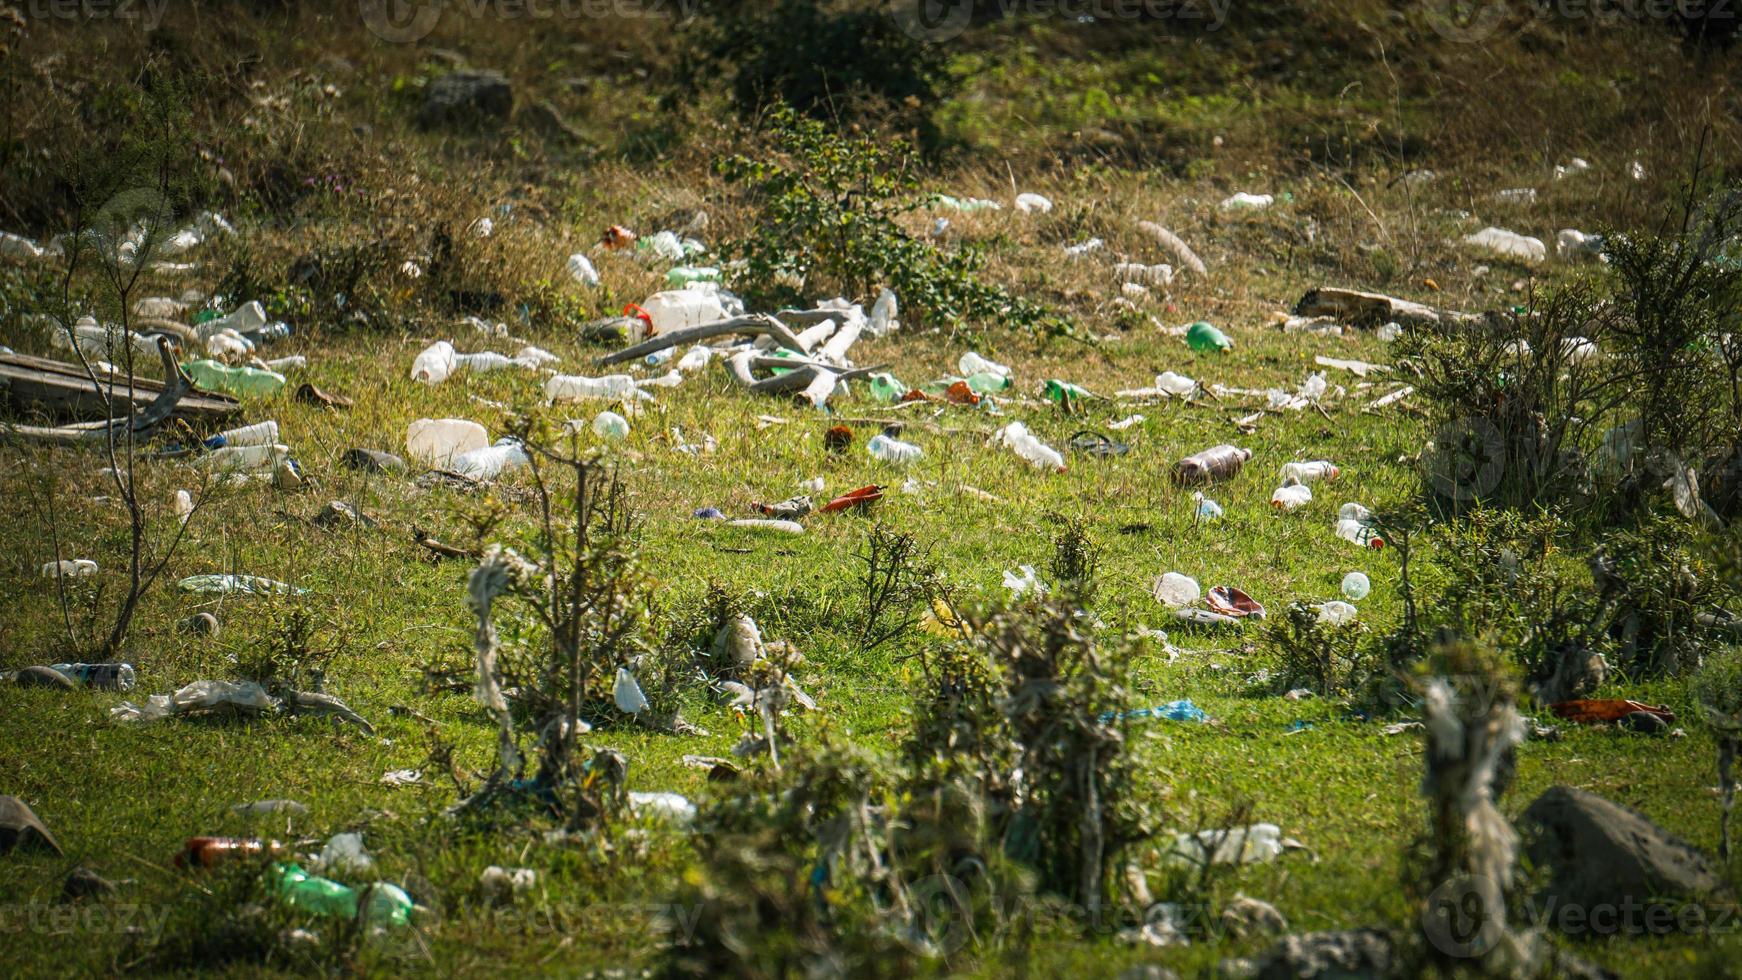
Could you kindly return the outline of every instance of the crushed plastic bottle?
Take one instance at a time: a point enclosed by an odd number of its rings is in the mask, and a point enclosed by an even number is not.
[[[570,375],[553,375],[546,382],[544,390],[546,398],[551,401],[577,401],[589,399],[625,400],[634,399],[651,400],[652,396],[641,390],[636,380],[629,375],[619,374],[594,378]]]
[[[1165,393],[1169,396],[1183,398],[1189,397],[1198,387],[1198,383],[1194,380],[1170,370],[1155,376],[1154,386],[1157,390]]]
[[[1221,202],[1220,206],[1222,210],[1259,210],[1271,206],[1275,200],[1274,196],[1269,194],[1254,194],[1246,192],[1237,192]]]
[[[1021,213],[1047,213],[1052,210],[1053,204],[1051,200],[1040,194],[1029,192],[1024,192],[1016,196],[1014,203],[1016,210]]]
[[[1287,512],[1292,511],[1312,501],[1312,493],[1311,488],[1291,477],[1283,485],[1274,491],[1271,500],[1272,506],[1280,511]]]
[[[528,465],[530,461],[522,444],[517,439],[506,437],[489,446],[470,450],[453,457],[448,469],[475,480],[485,481],[494,479],[505,471],[514,470]]]
[[[990,372],[979,372],[968,376],[964,382],[969,389],[980,395],[995,394],[1007,390],[1012,386],[1013,380],[1007,375],[1001,375]]]
[[[994,434],[994,443],[1009,447],[1019,456],[1037,468],[1042,468],[1061,473],[1067,471],[1062,455],[1037,438],[1020,422],[1012,422]]]
[[[704,345],[698,344],[685,354],[676,364],[676,369],[682,372],[687,373],[702,369],[709,363],[713,353],[712,349]]]
[[[226,447],[236,447],[269,445],[277,443],[279,438],[279,425],[274,419],[221,432],[204,440],[203,444],[207,449],[214,450]]]
[[[1358,610],[1353,604],[1339,600],[1331,600],[1318,605],[1318,623],[1331,626],[1338,626],[1352,622],[1357,618]]]
[[[1043,386],[1043,394],[1047,399],[1060,404],[1080,402],[1094,397],[1089,391],[1076,384],[1058,379],[1048,379]]]
[[[965,377],[983,373],[988,373],[1007,378],[1011,375],[1011,370],[1008,366],[987,359],[975,352],[970,351],[961,355],[958,361],[958,369],[961,375]]]
[[[718,292],[711,283],[699,282],[680,289],[671,289],[652,294],[639,305],[651,319],[652,333],[659,334],[725,319],[727,315]]]
[[[129,691],[135,687],[136,677],[134,668],[128,663],[82,663],[52,663],[52,668],[82,686],[108,690]]]
[[[48,562],[41,566],[41,576],[49,578],[82,578],[96,575],[99,567],[95,561],[87,559],[64,559],[57,562]]]
[[[198,386],[207,390],[229,394],[238,397],[269,395],[276,392],[286,384],[286,379],[281,373],[250,367],[233,367],[208,359],[201,359],[182,364],[181,369]]]
[[[1340,469],[1331,462],[1324,460],[1285,463],[1281,468],[1280,475],[1284,481],[1292,479],[1304,484],[1322,481],[1335,480],[1340,474]]]
[[[1364,522],[1371,521],[1373,517],[1372,512],[1364,506],[1355,502],[1345,502],[1339,509],[1338,516],[1339,520],[1352,520]]]
[[[1116,720],[1135,721],[1151,719],[1202,723],[1208,721],[1209,715],[1187,698],[1156,706],[1131,710],[1117,715],[1111,712],[1101,715],[1099,719],[1104,723]]]
[[[924,453],[922,448],[916,445],[898,440],[880,432],[867,442],[867,450],[869,455],[876,459],[904,466],[923,457]]]
[[[1188,347],[1192,350],[1202,352],[1231,350],[1234,346],[1233,340],[1220,330],[1206,321],[1199,320],[1189,325],[1185,336]]]
[[[486,447],[491,443],[487,431],[481,424],[469,420],[449,418],[443,419],[425,419],[414,420],[408,427],[406,446],[408,455],[423,462],[445,467],[456,457],[468,452]]]
[[[1340,590],[1345,597],[1351,601],[1357,602],[1365,598],[1370,592],[1371,584],[1367,575],[1358,571],[1346,573],[1341,581]]]
[[[599,285],[600,281],[599,274],[588,256],[583,253],[574,253],[569,256],[566,266],[569,274],[572,279],[580,284],[594,286]]]
[[[719,283],[721,279],[721,270],[716,267],[679,265],[667,271],[666,278],[667,285],[676,288],[683,288],[692,283]]]
[[[1244,464],[1251,456],[1251,451],[1228,444],[1224,444],[1207,449],[1178,461],[1173,468],[1173,475],[1176,482],[1189,485],[1209,483],[1232,478],[1237,475]]]
[[[1377,550],[1385,547],[1385,542],[1371,526],[1359,520],[1339,519],[1335,526],[1337,536],[1356,545]]]
[[[273,891],[286,906],[311,914],[347,920],[358,920],[360,909],[362,922],[371,928],[402,927],[409,925],[413,904],[410,896],[397,886],[386,882],[377,882],[365,887],[362,892],[327,878],[312,876],[296,864],[280,863],[272,865]]]
[[[869,385],[873,399],[883,404],[892,404],[901,400],[908,390],[899,380],[889,373],[878,373],[871,375]]]
[[[1222,517],[1224,512],[1222,507],[1216,500],[1206,498],[1201,492],[1192,494],[1195,506],[1195,518],[1200,521],[1207,521],[1216,520]]]

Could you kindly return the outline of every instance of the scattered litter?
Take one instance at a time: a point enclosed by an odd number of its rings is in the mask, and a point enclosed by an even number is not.
[[[1017,195],[1013,204],[1017,211],[1023,213],[1048,213],[1052,210],[1053,204],[1049,199],[1037,193],[1026,192]]]
[[[628,795],[629,808],[636,816],[685,826],[693,821],[697,813],[697,807],[683,795],[670,792],[640,792],[630,791]]]
[[[1176,859],[1189,865],[1263,863],[1275,859],[1288,847],[1301,847],[1300,843],[1283,838],[1279,825],[1259,822],[1248,827],[1204,830],[1194,834],[1178,833],[1173,854]]]
[[[118,722],[154,722],[173,716],[257,717],[280,710],[281,702],[269,696],[257,682],[248,681],[199,680],[189,684],[169,695],[151,695],[143,706],[126,701],[110,710],[111,720]]]
[[[1211,611],[1227,616],[1238,618],[1252,617],[1258,619],[1265,619],[1266,612],[1262,605],[1238,588],[1224,585],[1213,587],[1204,598]]]
[[[1203,723],[1208,721],[1209,716],[1189,699],[1182,699],[1156,706],[1130,710],[1121,714],[1107,713],[1100,716],[1100,720],[1104,723],[1116,720],[1135,721],[1150,719]]]
[[[87,559],[64,559],[57,562],[48,562],[41,566],[40,574],[46,578],[83,578],[95,576],[98,572],[98,566],[95,561]]]
[[[1546,256],[1546,247],[1541,240],[1491,226],[1462,239],[1467,244],[1487,249],[1500,255],[1532,263],[1542,261]]]
[[[1221,210],[1257,210],[1266,208],[1272,205],[1275,199],[1273,195],[1267,194],[1253,194],[1246,192],[1238,192],[1220,202]]]
[[[177,584],[182,590],[196,593],[261,595],[284,594],[289,595],[306,594],[308,590],[260,576],[243,574],[226,573],[222,574],[205,574],[190,576],[179,580]]]
[[[1021,564],[1016,571],[1007,570],[1003,572],[1003,586],[1009,591],[1012,600],[1019,600],[1026,596],[1041,597],[1048,593],[1048,589],[1044,582],[1040,581],[1033,566]]]
[[[306,805],[292,799],[268,799],[241,804],[232,807],[233,811],[246,817],[295,817],[306,816],[309,811]]]

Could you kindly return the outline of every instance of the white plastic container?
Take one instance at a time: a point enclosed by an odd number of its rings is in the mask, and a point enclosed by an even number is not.
[[[1271,503],[1274,508],[1284,512],[1292,511],[1312,501],[1312,493],[1310,487],[1298,482],[1290,482],[1276,489],[1273,493]]]
[[[703,344],[698,344],[686,353],[676,362],[676,369],[686,373],[702,369],[709,363],[713,353],[712,349]]]
[[[651,316],[653,333],[658,334],[726,319],[726,313],[713,283],[695,283],[685,288],[661,291],[650,296],[639,305]]]
[[[1275,202],[1272,194],[1253,194],[1246,192],[1238,192],[1223,200],[1220,205],[1223,210],[1256,210],[1269,207]]]
[[[407,454],[420,461],[443,467],[448,467],[456,456],[491,445],[487,430],[476,422],[455,418],[433,419],[424,418],[409,424],[406,445]]]
[[[224,431],[207,440],[207,445],[214,448],[270,445],[279,442],[279,426],[275,420],[267,420],[259,423]]]
[[[1011,372],[1008,366],[987,359],[972,351],[962,354],[958,361],[958,370],[963,377],[970,377],[977,374],[988,373],[997,375],[1001,377],[1009,377]]]
[[[591,399],[624,400],[633,398],[650,399],[650,395],[642,391],[633,377],[624,373],[593,378],[573,375],[554,375],[547,380],[544,391],[547,398],[552,401],[578,401]]]
[[[220,472],[243,472],[274,469],[291,456],[288,445],[262,444],[224,447],[211,451],[204,458],[206,465]]]
[[[589,257],[583,253],[574,253],[567,259],[567,270],[569,274],[576,282],[586,285],[597,285],[601,282],[599,276]]]
[[[97,563],[88,559],[67,559],[56,562],[47,562],[41,568],[41,573],[44,577],[53,578],[67,577],[74,578],[82,578],[96,575],[98,571]]]
[[[453,374],[457,366],[457,357],[453,347],[448,341],[437,341],[418,354],[414,360],[410,376],[412,380],[432,385],[440,384]]]
[[[454,354],[454,366],[474,372],[487,372],[518,366],[516,361],[498,352],[487,351],[471,354]]]
[[[229,314],[203,322],[194,326],[195,333],[202,341],[227,329],[243,334],[258,330],[268,322],[263,306],[259,301],[250,301],[239,306]]]
[[[1021,213],[1048,213],[1052,210],[1053,204],[1049,199],[1042,195],[1030,192],[1025,192],[1017,195],[1014,201],[1015,209]]]
[[[1198,385],[1196,381],[1172,371],[1166,371],[1156,376],[1154,383],[1155,388],[1171,396],[1178,397],[1186,397],[1190,395],[1197,389]]]
[[[1066,468],[1062,455],[1038,439],[1021,422],[1012,422],[995,435],[994,440],[1010,448],[1019,456],[1037,468],[1049,469],[1055,472],[1064,472]]]

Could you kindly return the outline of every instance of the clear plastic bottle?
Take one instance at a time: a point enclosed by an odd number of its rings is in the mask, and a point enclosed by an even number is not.
[[[275,468],[284,460],[290,457],[290,447],[281,444],[272,443],[260,445],[227,446],[212,450],[203,459],[207,466],[220,472],[242,472]]]
[[[675,365],[678,370],[686,373],[699,370],[708,364],[712,356],[712,349],[702,344],[698,344],[685,354]]]
[[[676,352],[675,347],[669,347],[646,355],[643,360],[648,367],[655,367],[664,364],[672,360]]]
[[[1339,519],[1335,527],[1337,536],[1345,540],[1363,547],[1382,549],[1386,543],[1371,526],[1361,521],[1352,519]]]
[[[1217,501],[1207,498],[1200,492],[1193,495],[1196,519],[1204,521],[1215,520],[1221,518],[1224,512],[1223,508]]]
[[[522,444],[514,438],[503,438],[492,445],[467,451],[453,457],[448,468],[457,473],[480,481],[494,479],[505,471],[526,466],[530,461]]]
[[[129,691],[134,688],[136,681],[135,669],[128,663],[56,663],[51,667],[82,686],[110,690]]]
[[[1292,478],[1272,493],[1271,503],[1274,508],[1285,512],[1292,511],[1312,501],[1311,488]]]
[[[291,355],[283,357],[267,360],[263,362],[267,369],[281,374],[286,370],[293,369],[301,369],[307,366],[307,357],[303,355]]]
[[[1187,457],[1176,463],[1173,471],[1175,481],[1184,484],[1203,484],[1234,477],[1251,455],[1251,451],[1224,443]]]
[[[455,354],[454,359],[455,367],[475,372],[485,372],[505,369],[516,365],[516,361],[499,352],[485,351],[471,354]]]
[[[958,369],[961,375],[970,377],[977,374],[988,373],[1008,378],[1012,372],[1008,366],[987,359],[972,351],[962,354],[958,361]]]
[[[974,392],[981,395],[994,394],[1006,390],[1012,386],[1013,382],[1009,376],[996,374],[991,372],[980,372],[968,376],[965,380],[966,385]]]
[[[996,435],[995,440],[1010,448],[1019,456],[1037,468],[1049,469],[1055,472],[1065,472],[1066,468],[1062,455],[1038,439],[1021,422],[1012,422]]]
[[[568,257],[566,268],[569,274],[573,280],[584,285],[596,285],[600,284],[600,278],[590,258],[585,253],[575,253]]]
[[[708,266],[675,266],[666,273],[666,282],[670,287],[681,288],[697,282],[718,283],[721,279],[720,268]]]
[[[552,401],[577,401],[589,399],[625,400],[635,398],[648,399],[652,397],[642,391],[633,377],[624,373],[593,378],[569,375],[552,375],[545,384],[545,396]]]
[[[923,457],[923,449],[917,445],[901,441],[880,432],[867,442],[867,450],[869,455],[876,459],[904,466]]]
[[[226,447],[235,447],[269,445],[277,443],[279,436],[279,426],[273,419],[225,431],[207,438],[203,443],[206,448],[214,450]]]
[[[909,389],[890,373],[878,373],[872,375],[869,380],[869,384],[872,396],[876,401],[886,404],[891,404],[900,400]]]
[[[1290,479],[1306,484],[1324,480],[1335,480],[1340,474],[1339,468],[1329,461],[1317,460],[1316,461],[1284,463],[1279,474],[1286,481]]]
[[[414,420],[408,427],[406,446],[408,455],[433,465],[446,466],[454,457],[490,445],[487,431],[481,424],[468,420],[451,418],[439,419],[425,419]]]

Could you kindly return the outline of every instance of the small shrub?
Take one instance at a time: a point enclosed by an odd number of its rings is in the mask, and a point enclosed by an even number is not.
[[[912,534],[899,532],[878,523],[867,534],[864,550],[855,556],[865,565],[860,581],[864,605],[858,639],[861,650],[868,651],[909,633],[922,617],[926,600],[936,589],[937,571],[928,563],[928,556]]]
[[[1054,537],[1054,552],[1050,567],[1051,579],[1078,603],[1086,606],[1092,603],[1097,590],[1096,577],[1099,569],[1100,548],[1091,535],[1088,522],[1081,517],[1055,516],[1060,529]]]
[[[743,186],[758,217],[751,235],[723,245],[724,256],[745,263],[734,280],[757,306],[788,304],[831,292],[867,298],[876,284],[887,285],[899,296],[904,321],[916,326],[983,326],[995,323],[1031,330],[1065,330],[1063,322],[1046,308],[981,281],[977,274],[984,262],[978,251],[966,245],[948,252],[905,232],[896,219],[923,206],[910,146],[903,141],[844,136],[783,106],[769,117],[775,152],[770,158],[730,157],[718,166],[726,181]]]
[[[1369,629],[1360,622],[1331,625],[1319,622],[1317,611],[1304,603],[1294,603],[1279,617],[1266,626],[1265,639],[1278,661],[1278,682],[1289,689],[1302,687],[1326,697],[1347,697],[1365,689],[1383,673],[1386,663],[1382,650],[1369,640]]]

